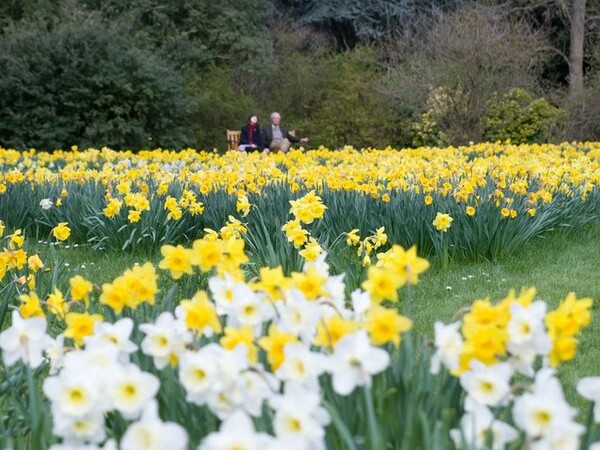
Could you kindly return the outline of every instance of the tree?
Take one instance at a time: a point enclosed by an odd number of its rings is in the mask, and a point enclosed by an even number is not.
[[[580,98],[583,92],[583,78],[584,48],[585,26],[585,18],[586,0],[573,0],[571,14],[570,41],[569,64],[569,90],[571,98]]]
[[[118,149],[129,148],[133,149],[161,147],[176,148],[193,144],[185,126],[185,118],[188,107],[178,74],[161,59],[137,48],[117,30],[96,26],[68,24],[57,30],[34,29],[14,33],[0,41],[0,57],[3,69],[0,78],[0,145],[16,148],[52,149],[69,147],[74,144],[82,146],[108,146]]]
[[[68,6],[74,6],[67,4],[68,0],[3,0],[0,4],[0,35],[10,33],[10,30],[20,23],[36,21],[49,25],[59,22]]]
[[[429,113],[449,138],[450,142],[457,144],[481,140],[487,100],[496,93],[503,93],[514,87],[535,88],[545,57],[543,50],[547,45],[543,35],[535,32],[522,20],[516,20],[497,14],[495,9],[476,5],[463,8],[451,14],[440,15],[423,38],[406,49],[400,60],[389,67],[388,76],[381,88],[401,105],[408,106],[415,116],[433,108]]]
[[[170,61],[180,70],[199,71],[211,66],[252,68],[256,70],[264,64],[271,52],[263,0],[222,0],[218,1],[196,0],[141,0],[125,2],[121,0],[78,0],[87,10],[99,12],[107,23],[117,23],[141,45]]]
[[[413,0],[396,1],[392,0],[298,0],[294,1],[275,0],[271,2],[271,11],[280,12],[287,12],[293,21],[299,26],[310,26],[319,31],[327,33],[335,38],[339,50],[348,50],[362,42],[375,40],[401,34],[403,29],[411,28],[416,18],[425,15],[431,15],[438,11],[451,11],[466,3],[466,0],[430,0],[426,2]]]

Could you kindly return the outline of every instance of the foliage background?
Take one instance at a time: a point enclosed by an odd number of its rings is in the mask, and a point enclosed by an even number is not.
[[[284,124],[311,138],[310,145],[366,147],[463,144],[472,141],[509,139],[524,142],[600,139],[600,111],[594,99],[600,95],[598,79],[600,1],[531,0],[433,0],[426,2],[377,0],[223,0],[139,0],[131,2],[88,0],[4,0],[0,6],[0,103],[0,145],[18,149],[33,147],[44,150],[81,146],[109,146],[116,149],[179,148],[225,149],[225,128],[239,128],[253,112],[266,124],[270,111],[281,111]],[[521,104],[518,117],[502,123],[494,106],[516,88],[525,90],[519,96],[549,106],[544,111]],[[571,59],[570,46],[578,36],[584,39],[583,62],[575,64]],[[571,27],[577,7],[585,13],[583,33]],[[572,72],[579,64],[584,74],[583,87],[574,90]],[[531,132],[514,133],[515,123],[525,123]]]

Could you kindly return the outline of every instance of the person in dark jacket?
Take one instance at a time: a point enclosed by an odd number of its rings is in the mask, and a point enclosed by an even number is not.
[[[241,129],[239,145],[238,150],[247,152],[254,151],[259,151],[266,148],[266,144],[261,126],[259,124],[257,115],[252,115],[248,118],[248,122]]]
[[[277,112],[273,112],[271,115],[271,123],[264,128],[264,135],[266,143],[265,150],[287,152],[289,149],[292,143],[300,143],[302,144],[308,142],[308,138],[299,138],[289,133],[289,131],[284,127],[280,126],[281,115]]]

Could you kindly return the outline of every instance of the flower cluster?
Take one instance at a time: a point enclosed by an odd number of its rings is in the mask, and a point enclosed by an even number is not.
[[[589,325],[591,320],[591,316],[590,309],[592,305],[592,299],[589,298],[577,299],[574,293],[570,293],[557,309],[547,314],[545,321],[548,330],[548,334],[552,343],[552,348],[549,357],[551,365],[555,366],[561,362],[570,360],[575,356],[577,344],[576,336],[580,333],[581,329]]]
[[[369,267],[367,277],[362,286],[370,294],[373,301],[380,302],[384,300],[388,300],[394,302],[398,301],[398,289],[406,284],[414,285],[418,283],[418,276],[423,272],[429,268],[429,262],[417,256],[416,245],[407,250],[398,245],[394,245],[388,251],[377,255],[378,261],[376,265]]]
[[[359,229],[353,229],[349,232],[345,233],[347,237],[346,242],[348,246],[357,246],[357,255],[362,258],[362,262],[365,267],[371,265],[371,255],[373,251],[378,249],[387,243],[388,238],[385,232],[385,227],[379,227],[373,235],[368,236],[361,240],[359,233]]]
[[[475,448],[484,448],[485,442],[493,442],[493,448],[501,449],[518,438],[520,429],[533,449],[560,448],[579,449],[579,438],[585,429],[574,421],[576,410],[565,401],[561,386],[552,367],[575,356],[573,336],[590,322],[591,299],[577,300],[572,292],[556,310],[547,313],[546,303],[535,299],[536,292],[534,288],[522,290],[518,296],[512,290],[504,300],[494,306],[489,300],[477,300],[460,321],[447,325],[437,322],[435,326],[435,354],[431,362],[431,371],[437,373],[442,365],[460,378],[460,382],[467,395],[460,429],[453,430],[452,434],[457,446],[464,445]],[[516,428],[500,419],[510,414]]]
[[[213,214],[203,215],[206,208],[216,211],[231,208],[231,201],[242,218],[249,214],[252,198],[258,216],[269,224],[283,203],[277,202],[270,208],[269,196],[274,195],[305,197],[291,200],[294,219],[286,224],[285,234],[309,260],[314,260],[324,243],[333,243],[340,234],[354,227],[364,230],[371,229],[366,208],[379,215],[379,226],[384,226],[390,237],[398,240],[399,231],[408,228],[414,242],[433,239],[436,252],[464,253],[470,256],[492,257],[513,251],[532,235],[524,230],[544,231],[558,223],[573,225],[587,222],[599,193],[600,178],[596,169],[600,158],[597,143],[526,146],[487,143],[465,147],[437,149],[426,147],[399,152],[392,148],[356,150],[349,146],[335,151],[324,148],[267,155],[252,155],[241,159],[229,153],[224,155],[187,149],[177,152],[161,150],[138,152],[116,152],[106,148],[81,151],[57,151],[50,154],[35,151],[21,152],[0,148],[0,160],[6,169],[0,176],[0,201],[14,217],[3,218],[25,229],[24,216],[31,217],[34,234],[44,230],[48,223],[69,220],[76,239],[89,242],[98,249],[156,248],[158,243],[183,242],[194,227],[215,226]],[[336,201],[328,205],[332,226],[305,227],[323,215],[324,206],[317,196],[335,195]],[[350,211],[357,211],[359,220],[351,225],[342,220]],[[432,209],[444,213],[432,226]],[[84,220],[75,220],[83,213],[82,204],[86,204]],[[451,222],[460,231],[448,232]],[[431,234],[432,228],[443,232]],[[352,204],[363,205],[355,210]]]
[[[173,368],[186,398],[170,399],[205,407],[222,422],[220,429],[204,437],[197,448],[210,449],[253,442],[274,449],[286,446],[302,449],[325,449],[325,428],[330,422],[330,415],[322,404],[322,384],[326,373],[337,395],[348,396],[358,387],[371,385],[372,377],[386,370],[391,360],[386,344],[399,346],[402,334],[411,328],[411,321],[393,310],[381,307],[368,291],[358,290],[352,293],[350,304],[346,302],[344,275],[331,276],[323,254],[315,261],[306,263],[303,270],[284,276],[280,268],[261,268],[259,279],[246,283],[234,270],[244,263],[243,241],[233,236],[226,240],[210,238],[196,241],[192,249],[164,246],[161,266],[170,272],[187,273],[171,252],[183,252],[181,258],[214,274],[208,281],[209,291],[199,291],[190,299],[181,300],[174,312],[164,311],[153,321],[139,324],[127,317],[110,321],[101,315],[87,312],[65,314],[66,331],[53,339],[47,334],[45,316],[25,318],[15,310],[12,325],[0,335],[0,343],[5,363],[10,365],[19,360],[35,368],[45,361],[50,362],[50,375],[43,381],[43,392],[50,401],[54,435],[70,445],[111,448],[117,443],[108,439],[108,417],[120,416],[127,426],[117,442],[123,449],[145,448],[142,443],[152,443],[153,448],[188,448],[189,432],[176,423],[161,420],[157,413],[158,394],[161,383],[157,373]],[[156,292],[156,275],[151,263],[129,269],[111,283],[103,285],[99,300],[119,314],[125,305],[134,311],[143,302],[153,303]],[[71,301],[83,307],[96,292],[83,280],[72,280]],[[409,269],[404,251],[396,247],[381,260],[388,266]],[[272,435],[258,431],[251,419],[261,417],[266,407],[272,420]],[[139,351],[151,358],[155,367],[150,371],[139,366]],[[132,336],[140,334],[144,337],[138,342]]]
[[[12,282],[18,285],[28,284],[29,289],[34,289],[36,282],[36,275],[44,268],[44,264],[38,253],[29,255],[23,248],[25,241],[25,237],[21,229],[17,229],[11,234],[3,238],[8,243],[2,249],[0,253],[0,281],[4,279],[8,273],[12,274]],[[4,224],[0,219],[0,237],[4,237],[5,228]]]
[[[302,248],[299,253],[307,261],[314,262],[323,250],[315,238],[313,238],[308,230],[302,228],[302,224],[311,224],[316,219],[322,218],[327,207],[322,202],[321,198],[315,194],[315,191],[311,191],[303,197],[297,200],[290,200],[291,207],[289,212],[294,215],[294,219],[287,222],[281,229],[285,232],[289,243],[290,241],[298,249]]]

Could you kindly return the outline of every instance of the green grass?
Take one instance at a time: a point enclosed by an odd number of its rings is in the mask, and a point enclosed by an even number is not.
[[[67,279],[75,275],[79,275],[100,286],[104,283],[110,282],[136,263],[143,263],[150,260],[154,262],[157,257],[147,254],[134,254],[127,252],[106,252],[95,251],[88,247],[84,246],[78,246],[76,247],[68,245],[58,249],[58,256],[63,265],[67,262],[64,275]]]

